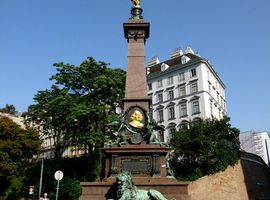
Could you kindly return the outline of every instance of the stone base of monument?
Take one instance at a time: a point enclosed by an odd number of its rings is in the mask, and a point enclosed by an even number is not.
[[[149,144],[144,143],[137,145],[128,145],[107,147],[102,149],[105,156],[104,159],[104,176],[101,181],[93,182],[81,182],[82,190],[82,194],[79,200],[89,200],[93,199],[95,200],[116,199],[116,192],[117,188],[116,181],[116,176],[126,171],[131,172],[135,186],[139,189],[149,190],[152,189],[160,192],[168,199],[185,200],[189,200],[190,198],[188,194],[188,186],[189,182],[179,182],[173,177],[168,176],[167,171],[166,155],[170,150],[169,148],[158,144]]]
[[[173,178],[160,178],[156,177],[150,178],[144,178],[134,177],[133,181],[137,188],[140,189],[148,190],[152,189],[156,190],[160,192],[169,200],[174,198],[176,200],[189,200],[191,199],[188,193],[188,182],[178,182]],[[111,199],[116,200],[116,189],[115,178],[110,178],[105,181],[99,182],[81,182],[82,190],[82,194],[79,200],[104,200]]]

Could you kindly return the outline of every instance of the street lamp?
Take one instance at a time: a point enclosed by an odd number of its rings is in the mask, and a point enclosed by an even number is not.
[[[38,198],[42,197],[41,196],[42,184],[43,178],[43,174],[44,160],[44,154],[42,154],[42,150],[40,155],[41,163],[41,167],[40,176],[39,189]]]

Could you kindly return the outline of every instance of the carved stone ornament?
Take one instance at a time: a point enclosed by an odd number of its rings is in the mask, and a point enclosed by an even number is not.
[[[128,38],[135,38],[133,39],[141,38],[145,38],[145,34],[144,31],[138,30],[131,30],[133,31],[129,31],[128,34]]]

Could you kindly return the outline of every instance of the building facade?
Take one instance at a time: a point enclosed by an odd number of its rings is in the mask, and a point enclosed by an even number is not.
[[[26,128],[24,123],[24,119],[21,115],[21,113],[19,113],[15,115],[14,115],[7,113],[0,112],[0,116],[8,117],[9,118],[15,122],[16,124],[20,125],[20,127],[24,129]]]
[[[261,157],[269,167],[270,165],[270,134],[267,132],[257,132],[253,130],[251,131],[244,132],[239,135],[240,145],[241,149],[247,152],[255,154]]]
[[[148,63],[147,70],[148,95],[152,100],[152,104],[151,109],[153,118],[161,125],[165,128],[165,132],[159,131],[157,135],[161,142],[166,142],[170,139],[172,131],[173,131],[184,126],[188,126],[188,122],[198,119],[203,119],[212,118],[221,119],[226,113],[225,85],[213,68],[209,61],[194,53],[192,49],[188,47],[184,54],[182,50],[178,50],[171,54],[171,57],[168,61],[160,62],[156,57]]]

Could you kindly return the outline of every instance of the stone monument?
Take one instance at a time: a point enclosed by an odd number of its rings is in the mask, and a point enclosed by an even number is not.
[[[117,187],[116,178],[127,172],[132,176],[135,186],[146,191],[155,190],[155,194],[162,194],[168,199],[186,200],[190,199],[188,195],[188,183],[182,182],[178,182],[172,177],[168,177],[168,172],[167,168],[166,155],[170,152],[169,148],[159,142],[153,133],[154,130],[163,129],[149,116],[150,100],[147,96],[147,88],[145,62],[145,46],[146,40],[149,36],[150,28],[150,23],[144,20],[142,14],[143,10],[139,0],[132,0],[133,4],[131,11],[131,16],[127,22],[123,24],[124,30],[124,35],[128,43],[128,53],[127,58],[128,64],[127,68],[124,105],[124,113],[120,121],[111,123],[108,127],[116,129],[118,136],[102,149],[104,155],[103,172],[103,176],[101,181],[89,183],[81,183],[83,189],[80,200],[88,200],[93,199],[97,200],[112,199],[117,200]]]

